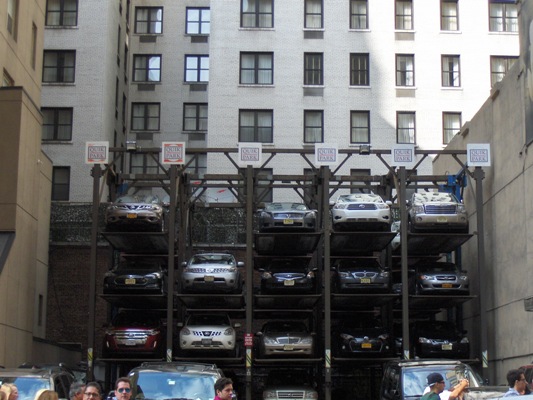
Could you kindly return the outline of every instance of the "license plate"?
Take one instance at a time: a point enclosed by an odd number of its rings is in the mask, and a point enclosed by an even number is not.
[[[202,346],[203,345],[211,345],[212,343],[212,339],[208,338],[209,339],[201,339]]]
[[[283,222],[284,225],[290,225],[294,224],[294,220],[292,219],[284,219]]]
[[[453,345],[451,344],[442,344],[442,350],[451,350],[453,349]]]
[[[365,284],[369,284],[371,283],[371,279],[369,278],[361,278],[360,281],[360,283]]]
[[[291,345],[284,345],[283,350],[286,351],[290,351],[294,350],[294,347]]]
[[[207,282],[213,282],[214,280],[214,276],[211,276],[208,275],[204,276],[204,281]]]
[[[437,217],[437,222],[440,223],[444,223],[448,222],[447,217]]]
[[[370,349],[372,348],[372,344],[370,343],[362,343],[361,347],[364,349]]]
[[[453,285],[450,283],[443,283],[442,286],[442,288],[453,288]]]
[[[288,279],[284,281],[284,286],[294,286],[295,282],[293,279]]]
[[[134,285],[136,283],[136,279],[134,278],[126,278],[125,280],[125,284],[128,285]]]
[[[129,346],[134,346],[138,343],[137,342],[136,340],[126,340],[124,343],[124,345]]]
[[[128,213],[127,216],[128,219],[135,219],[137,218],[137,214],[135,213]]]

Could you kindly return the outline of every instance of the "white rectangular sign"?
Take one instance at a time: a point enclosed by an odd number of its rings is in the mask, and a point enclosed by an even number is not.
[[[486,143],[482,144],[467,144],[467,165],[470,167],[476,167],[491,166],[490,148],[490,144]]]
[[[315,164],[320,166],[321,165],[335,165],[339,163],[338,158],[338,146],[335,144],[316,143],[315,146]]]
[[[86,142],[85,155],[85,164],[108,164],[109,145],[109,141],[96,141],[94,142]]]
[[[391,150],[391,161],[392,165],[399,166],[409,166],[413,165],[416,161],[415,152],[415,144],[398,144],[393,146]]]
[[[185,163],[185,142],[162,142],[162,164],[166,165],[173,164],[179,164],[181,165]]]
[[[255,166],[260,166],[262,161],[262,143],[247,142],[245,143],[239,143],[238,148],[239,152],[238,153],[238,164],[242,166],[252,165]]]

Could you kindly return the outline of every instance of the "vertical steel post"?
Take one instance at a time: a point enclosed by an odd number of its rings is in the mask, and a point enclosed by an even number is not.
[[[321,167],[322,177],[322,214],[324,246],[323,285],[324,283],[324,318],[325,340],[325,386],[326,384],[325,397],[326,400],[331,400],[332,373],[331,372],[331,277],[330,260],[331,250],[330,246],[331,224],[331,220],[329,208],[329,189],[330,171],[328,166]]]
[[[246,282],[246,296],[245,294],[246,307],[245,311],[246,317],[246,334],[252,334],[252,321],[253,315],[252,311],[253,295],[253,219],[254,191],[253,166],[248,165],[246,171]],[[246,399],[252,399],[252,347],[245,347],[246,386]]]
[[[401,223],[400,227],[401,259],[401,271],[402,293],[402,328],[403,358],[407,360],[410,359],[409,321],[409,301],[408,278],[408,256],[407,235],[408,227],[406,197],[406,170],[404,166],[399,167],[399,190],[400,190],[398,202],[399,203],[400,219]]]
[[[87,359],[88,363],[87,378],[89,380],[94,380],[94,366],[95,328],[96,290],[97,253],[99,201],[99,186],[102,173],[100,164],[95,164],[92,169],[93,183],[93,200],[92,209],[91,240],[90,263],[89,291],[88,308],[89,313],[88,324],[88,336]]]
[[[169,221],[167,228],[168,230],[168,252],[167,279],[167,323],[166,330],[167,334],[166,341],[166,361],[171,363],[173,356],[172,351],[173,353],[174,321],[173,315],[174,307],[174,297],[175,275],[174,271],[175,261],[175,228],[176,210],[177,204],[176,200],[177,194],[177,186],[176,182],[177,178],[177,165],[170,165],[170,206],[168,222]]]

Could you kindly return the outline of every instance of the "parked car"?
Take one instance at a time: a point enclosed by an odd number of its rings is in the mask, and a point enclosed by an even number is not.
[[[310,266],[310,258],[296,258],[268,258],[258,270],[261,274],[261,279],[260,283],[261,289],[261,293],[284,293],[288,294],[301,293],[310,293],[316,291],[315,282],[315,276],[317,269]]]
[[[408,205],[408,210],[409,230],[413,233],[424,231],[443,232],[453,232],[468,233],[469,229],[468,215],[465,206],[452,193],[440,192],[421,192],[419,193],[414,193]]]
[[[371,356],[388,357],[393,355],[395,351],[395,344],[392,337],[387,329],[383,327],[382,323],[376,318],[363,314],[351,317],[343,320],[337,325],[332,327],[332,337],[337,349],[337,354],[340,357],[355,356]]]
[[[333,228],[338,231],[344,230],[349,231],[390,231],[391,217],[389,202],[385,202],[379,195],[362,193],[353,193],[346,195],[341,195],[333,205],[332,212],[332,220]]]
[[[431,373],[436,372],[441,374],[444,378],[446,388],[450,388],[454,386],[462,379],[466,378],[469,382],[469,386],[472,390],[483,386],[483,380],[470,366],[457,360],[398,360],[390,361],[383,366],[383,376],[380,391],[380,400],[412,400],[419,399],[427,386],[427,376]]]
[[[270,371],[267,377],[265,386],[263,390],[263,400],[276,400],[289,399],[310,400],[314,400],[318,399],[318,393],[316,389],[316,380],[307,371],[291,368],[293,369],[275,369]]]
[[[411,328],[411,343],[413,347],[413,354],[415,357],[426,358],[438,357],[460,359],[467,359],[470,355],[470,345],[465,331],[459,331],[452,322],[440,321],[416,321]]]
[[[167,263],[166,258],[162,257],[132,256],[127,256],[120,261],[116,267],[104,274],[103,294],[135,294],[139,293],[150,294],[163,294],[167,292]]]
[[[264,208],[257,210],[259,229],[260,232],[275,231],[316,231],[317,211],[309,209],[304,203],[277,202],[273,203],[266,203]]]
[[[212,400],[215,396],[214,384],[216,380],[224,376],[223,372],[215,364],[180,362],[144,362],[139,366],[131,370],[128,375],[132,385],[131,399],[179,399]]]
[[[338,293],[386,293],[390,292],[391,286],[391,279],[390,272],[382,267],[376,258],[348,258],[338,259],[333,263],[332,268],[333,290]]]
[[[162,357],[165,350],[165,330],[164,321],[160,313],[143,310],[121,310],[112,320],[110,326],[106,326],[103,345],[103,355],[105,358],[146,356],[151,357]]]
[[[391,244],[392,250],[395,250],[399,248],[401,243],[401,235],[400,231],[401,225],[401,221],[394,221],[391,225],[391,232],[395,232],[396,236],[392,239]]]
[[[60,366],[55,366],[41,367],[37,365],[33,368],[29,368],[25,366],[21,368],[0,368],[0,385],[7,383],[11,383],[18,387],[18,400],[34,400],[36,393],[42,389],[51,390],[57,392],[59,399],[65,400],[69,398],[69,390],[70,386],[76,379],[70,370]]]
[[[209,313],[195,313],[187,316],[185,323],[178,323],[178,327],[182,327],[179,333],[179,346],[181,350],[185,352],[194,351],[210,352],[211,353],[219,351],[227,353],[231,355],[237,355],[238,349],[236,342],[236,332],[234,328],[240,328],[240,323],[232,324],[228,314],[220,313],[215,314]]]
[[[287,356],[296,357],[307,357],[312,356],[314,347],[314,334],[309,332],[305,324],[300,321],[274,320],[264,324],[260,332],[255,333],[259,340],[258,348],[258,352],[261,357],[283,357]]]
[[[118,197],[115,201],[107,206],[105,216],[106,230],[110,232],[135,231],[163,231],[167,229],[169,208],[169,203],[162,200],[157,196],[150,194],[142,195],[126,195]]]
[[[469,295],[469,278],[466,271],[460,270],[456,264],[448,262],[432,261],[421,261],[414,266],[414,273],[411,273],[410,280],[410,292],[418,295],[437,294],[446,294]]]
[[[181,289],[183,293],[241,293],[243,283],[240,268],[245,266],[243,262],[237,262],[235,258],[232,254],[224,253],[200,253],[191,257],[190,261],[182,263],[183,269],[181,275]]]

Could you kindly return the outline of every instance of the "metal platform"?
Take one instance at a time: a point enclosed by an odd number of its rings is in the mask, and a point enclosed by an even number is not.
[[[253,362],[257,364],[264,365],[281,364],[285,366],[288,364],[298,364],[298,366],[305,365],[311,365],[323,361],[323,358],[293,358],[288,356],[283,358],[255,358],[254,356]]]
[[[152,309],[167,309],[167,295],[165,294],[156,295],[136,294],[102,294],[100,297],[110,303],[118,307],[125,308]]]
[[[331,256],[356,255],[365,254],[377,251],[382,251],[392,240],[396,236],[396,232],[332,232],[330,239],[330,248]]]
[[[192,309],[213,310],[219,311],[230,310],[241,310],[245,303],[243,294],[220,294],[177,294],[176,296],[179,301],[188,308]]]
[[[169,245],[168,238],[168,234],[164,232],[101,232],[102,235],[116,250],[126,252],[132,254],[167,254]]]
[[[254,295],[255,307],[263,309],[279,309],[296,310],[300,311],[313,309],[316,304],[322,297],[320,294],[306,294],[304,295]]]
[[[305,255],[314,252],[321,238],[321,233],[255,233],[254,238],[254,245],[256,253],[260,255],[290,256],[291,255]]]
[[[433,255],[443,253],[448,253],[454,251],[475,235],[471,234],[449,233],[415,233],[417,234],[408,233],[407,237],[408,253],[409,256],[424,255]],[[392,253],[395,255],[401,255],[401,245]]]
[[[331,304],[332,310],[354,310],[360,311],[361,308],[379,307],[398,300],[400,295],[394,293],[378,294],[336,294],[332,294]]]

